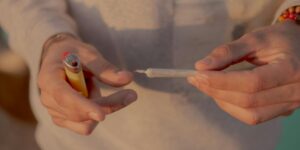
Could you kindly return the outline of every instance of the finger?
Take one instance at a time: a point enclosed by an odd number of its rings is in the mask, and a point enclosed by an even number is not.
[[[47,108],[48,112],[51,116],[53,116],[57,118],[70,119],[74,121],[83,121],[91,119],[92,118],[90,115],[90,118],[79,118],[80,114],[79,114],[78,110],[75,110],[75,111],[71,109],[62,108],[61,106],[57,104],[56,100],[49,94],[45,92],[42,92],[42,101],[43,105]],[[98,119],[98,118],[93,116],[94,120]],[[101,106],[99,106],[100,111],[101,110]],[[73,116],[77,116],[73,118]],[[98,120],[96,121],[100,121],[102,120]]]
[[[283,61],[279,63],[270,64],[259,67],[252,70],[232,71],[228,72],[218,71],[200,71],[195,77],[196,81],[200,84],[205,84],[213,88],[225,90],[237,91],[251,93],[258,92],[258,91],[271,88],[288,83],[295,80],[294,74],[295,76],[296,69],[291,62],[287,60],[288,61]]]
[[[41,101],[42,105],[48,109],[51,109],[56,111],[62,114],[64,113],[64,111],[56,102],[56,101],[51,95],[44,91],[41,91]]]
[[[64,110],[67,114],[66,114],[68,118],[69,119],[73,121],[83,121],[91,119],[98,121],[100,121],[104,120],[104,113],[99,105],[93,101],[89,100],[73,89],[66,83],[64,84],[62,83],[53,90],[52,94],[54,97],[56,101]]]
[[[86,80],[87,86],[89,93],[89,98],[93,100],[94,99],[98,99],[102,97],[101,92],[99,81],[94,77],[90,77],[92,78],[87,78]]]
[[[257,106],[263,106],[281,103],[284,102],[299,102],[300,98],[300,93],[299,91],[300,87],[300,83],[298,82],[299,83],[294,83],[281,86],[267,90],[263,90],[263,91],[250,95],[250,100],[254,101],[254,104]]]
[[[135,91],[131,90],[123,90],[118,92],[117,92],[107,97],[103,97],[103,98],[96,101],[98,104],[102,106],[102,110],[107,114],[110,114],[119,110],[127,106],[137,100],[137,95]]]
[[[104,118],[104,114],[101,110],[99,106],[94,102],[89,100],[83,96],[78,92],[71,87],[64,79],[60,79],[64,77],[64,71],[61,69],[57,69],[55,74],[55,72],[54,72],[50,75],[44,75],[45,81],[53,81],[48,83],[46,87],[44,84],[41,84],[41,89],[53,97],[58,105],[63,109],[66,114],[66,115],[70,120],[75,121],[82,121],[92,119],[98,121],[102,121]]]
[[[73,122],[73,121],[66,120],[59,118],[53,118],[53,122],[57,125],[61,127],[66,128],[79,134],[84,135],[90,135],[97,125],[98,123],[94,121],[77,122]]]
[[[55,118],[66,119],[67,119],[65,115],[55,110],[51,109],[47,109],[48,113],[52,116],[51,117]]]
[[[231,65],[239,62],[243,60],[251,59],[251,54],[261,50],[267,45],[265,33],[266,30],[257,30],[257,31],[249,33],[246,34],[239,39],[230,43],[220,46],[213,50],[208,56],[201,60],[197,62],[196,61],[195,68],[198,70],[220,70],[225,68]]]
[[[247,61],[257,66],[259,66],[266,65],[271,63],[275,63],[281,60],[284,60],[290,57],[289,55],[290,55],[289,53],[285,53],[280,49],[275,49],[272,48],[264,50],[264,52],[258,53],[254,53]]]
[[[290,111],[283,113],[282,116],[288,116],[292,115],[294,111]]]
[[[97,102],[100,106],[102,111],[106,113],[104,114],[109,114],[119,110],[125,107],[133,102],[137,99],[137,95],[135,91],[131,90],[123,90],[113,94],[107,97],[102,97],[101,94],[98,82],[95,78],[93,78],[87,81],[89,90],[91,94],[90,95],[91,99]]]
[[[247,109],[239,107],[229,103],[222,101],[216,101],[217,103],[224,111],[228,113],[232,116],[245,123],[252,125],[254,125],[270,120],[279,116],[283,113],[289,111],[291,111],[299,107],[300,105],[300,103],[291,103],[277,104],[269,106],[264,107],[252,108]]]
[[[216,48],[207,56],[203,59],[197,62],[196,61],[195,68],[198,70],[220,70],[225,68],[242,60],[248,55],[255,50],[257,46],[255,44],[249,45],[247,41],[243,39],[239,39],[239,40],[221,46]]]
[[[300,87],[300,83],[295,83],[297,84],[290,84],[267,90],[262,91],[255,93],[244,93],[235,91],[221,90],[213,88],[210,87],[202,84],[199,84],[195,85],[198,89],[202,91],[206,94],[216,99],[222,100],[237,106],[246,108],[253,107],[258,107],[272,105],[281,103],[294,102],[299,102],[300,98],[300,94],[299,91]]]
[[[122,86],[128,84],[132,79],[132,75],[130,72],[126,71],[121,71],[116,67],[110,63],[101,55],[97,53],[98,54],[94,54],[94,56],[81,54],[80,55],[82,62],[83,63],[86,70],[91,72],[98,78],[103,82],[112,86]]]
[[[198,89],[203,92],[207,95],[217,100],[223,101],[240,107],[247,108],[252,107],[256,107],[257,103],[254,102],[257,102],[253,99],[252,98],[252,94],[245,93],[233,91],[223,90],[216,89],[205,85],[199,84],[193,84],[198,82],[192,81],[197,79],[189,78],[189,82],[195,86]]]

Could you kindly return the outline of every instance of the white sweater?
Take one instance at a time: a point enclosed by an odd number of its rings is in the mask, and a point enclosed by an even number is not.
[[[116,65],[130,70],[154,67],[192,68],[195,61],[203,57],[218,45],[231,40],[231,36],[235,23],[242,23],[257,19],[264,10],[275,7],[274,0],[142,0],[0,0],[0,23],[9,34],[10,46],[26,59],[31,71],[31,85],[30,90],[32,107],[39,123],[37,130],[37,140],[42,149],[47,150],[219,150],[272,150],[276,146],[281,128],[278,118],[257,126],[248,126],[234,119],[219,109],[210,98],[196,90],[183,79],[148,79],[142,76],[136,76],[134,82],[126,87],[136,90],[139,96],[138,101],[125,109],[111,115],[97,127],[94,133],[88,137],[81,136],[56,126],[52,123],[50,117],[40,103],[36,81],[42,47],[47,38],[57,33],[68,32],[79,35],[83,40],[96,46],[106,58]],[[278,13],[290,6],[300,4],[300,0],[288,0],[278,9]],[[116,90],[107,87],[102,92],[106,94]]]

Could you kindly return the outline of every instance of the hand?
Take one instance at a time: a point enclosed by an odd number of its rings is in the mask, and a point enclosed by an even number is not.
[[[194,65],[199,72],[196,76],[187,77],[189,82],[203,92],[212,97],[221,108],[234,117],[245,123],[253,125],[269,120],[282,115],[289,114],[300,106],[300,46],[299,42],[300,36],[300,27],[292,22],[286,22],[259,29],[245,35],[241,38],[228,44],[223,45],[215,49],[205,58]],[[244,61],[248,61],[256,66],[253,70],[230,71],[220,71],[232,65]]]
[[[41,70],[40,70],[38,83],[41,90],[41,99],[42,103],[46,108],[51,116],[55,124],[61,127],[66,128],[83,135],[89,135],[93,130],[99,121],[103,121],[106,115],[121,109],[137,99],[136,93],[132,90],[122,90],[107,97],[101,96],[100,89],[98,82],[102,82],[112,86],[122,86],[128,84],[132,79],[132,74],[126,71],[117,71],[118,69],[104,59],[100,53],[93,47],[71,37],[64,39],[64,40],[52,43],[48,48],[42,60]],[[84,70],[87,82],[87,85],[89,93],[89,97],[87,98],[83,96],[72,88],[68,83],[64,71],[64,67],[61,59],[62,55],[66,51],[71,52],[76,54],[80,57]]]

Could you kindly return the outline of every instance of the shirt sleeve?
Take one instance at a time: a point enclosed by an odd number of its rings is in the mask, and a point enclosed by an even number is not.
[[[65,0],[0,0],[0,23],[2,27],[8,34],[8,39],[10,48],[23,57],[25,61],[28,65],[31,72],[34,76],[38,73],[42,51],[42,48],[46,40],[50,37],[58,33],[64,32],[69,33],[76,35],[76,26],[74,20],[68,15],[67,10],[67,4]]]
[[[275,15],[275,17],[273,21],[273,24],[276,23],[277,19],[281,14],[283,11],[290,7],[300,5],[300,0],[285,0],[285,2],[280,6]]]

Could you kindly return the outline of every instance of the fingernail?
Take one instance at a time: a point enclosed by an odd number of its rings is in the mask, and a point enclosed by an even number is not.
[[[195,76],[197,81],[201,84],[201,83],[204,84],[208,85],[209,84],[208,80],[208,76],[204,74],[199,74]]]
[[[117,72],[117,74],[120,78],[120,79],[124,80],[124,78],[127,80],[129,80],[127,79],[132,77],[132,74],[130,72],[126,71],[122,70],[124,71],[121,71]]]
[[[136,101],[136,94],[130,92],[130,93],[127,94],[124,101],[124,105],[128,105],[133,102]]]
[[[128,75],[128,71],[121,70],[116,72],[118,73],[116,74],[121,75]]]
[[[100,117],[102,116],[98,114],[93,112],[90,112],[89,115],[90,118],[96,121],[100,121],[104,120],[102,118],[104,117]]]
[[[187,78],[189,83],[193,85],[195,85],[197,83],[197,79],[196,81],[195,77],[192,76]]]
[[[207,57],[203,59],[198,62],[199,63],[203,64],[208,65],[212,63],[212,58],[208,57]]]

